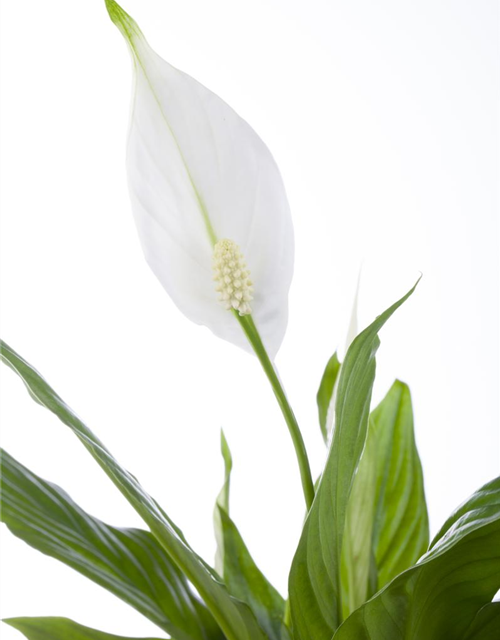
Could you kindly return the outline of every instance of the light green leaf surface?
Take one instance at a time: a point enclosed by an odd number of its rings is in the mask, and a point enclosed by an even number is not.
[[[265,636],[247,605],[232,598],[203,561],[192,550],[179,530],[160,507],[144,490],[133,476],[119,465],[107,449],[33,368],[2,341],[0,354],[3,361],[19,375],[37,401],[57,416],[64,424],[70,428],[145,522],[159,542],[188,579],[193,584],[226,636],[228,640],[262,640]]]
[[[191,591],[186,579],[150,532],[136,529],[120,529],[107,525],[83,511],[62,489],[41,479],[5,452],[1,451],[1,519],[15,535],[36,549],[63,562],[119,597],[178,640],[199,640],[220,639],[222,635],[209,612]]]
[[[500,637],[500,602],[493,602],[484,606],[478,613],[464,639],[465,640],[498,640]]]
[[[427,508],[424,489],[422,468],[415,441],[412,403],[410,391],[406,384],[396,381],[385,398],[372,413],[373,437],[377,447],[376,456],[377,476],[376,480],[377,506],[373,537],[373,544],[378,577],[377,591],[403,571],[415,564],[426,551],[429,544],[429,529]]]
[[[324,441],[328,443],[329,436],[327,423],[328,411],[331,403],[336,381],[340,370],[341,365],[338,359],[336,351],[328,362],[324,371],[318,391],[317,396],[317,402],[320,426]]]
[[[223,509],[228,515],[229,513],[230,484],[232,465],[232,456],[223,430],[221,430],[221,452],[224,462],[224,483],[216,500],[216,504],[214,510],[214,528],[216,540],[215,570],[220,576],[224,577],[224,540],[223,531],[220,514],[220,509]]]
[[[92,629],[74,622],[70,619],[58,617],[22,617],[18,618],[12,618],[3,620],[3,622],[18,630],[29,640],[160,640],[152,638],[132,638],[110,634]]]
[[[377,444],[373,435],[373,425],[370,419],[366,442],[360,464],[356,473],[348,505],[341,562],[342,605],[344,618],[367,600],[370,593],[375,591],[376,579],[376,569],[372,542],[377,499],[377,459],[376,454]]]
[[[399,574],[416,563],[429,547],[429,527],[421,464],[415,444],[411,396],[408,386],[397,380],[384,399],[371,414],[366,444],[355,479],[348,507],[343,555],[343,583],[347,597],[344,602],[344,617],[362,604],[377,591]]]
[[[223,456],[225,468],[225,482],[216,502],[214,521],[218,546],[218,556],[222,562],[220,572],[231,595],[248,604],[262,628],[272,640],[286,640],[291,637],[283,621],[285,608],[285,601],[259,569],[250,554],[236,526],[229,515],[229,497],[230,477],[232,466],[232,456],[227,442],[222,432],[221,437],[221,451]]]
[[[289,580],[289,590],[294,636],[296,640],[331,640],[333,633],[342,620],[341,579],[341,553],[347,506],[355,474],[365,442],[372,389],[375,373],[375,354],[379,345],[378,332],[396,310],[414,291],[416,284],[407,294],[382,314],[354,340],[348,351],[340,373],[335,409],[335,431],[325,469],[312,507],[308,515],[292,565]]]
[[[236,526],[227,513],[219,507],[222,530],[224,541],[224,580],[231,595],[248,604],[255,615],[261,627],[272,640],[285,640],[291,636],[283,622],[285,607],[285,601],[259,569],[250,554]]]
[[[484,613],[488,618],[487,622],[476,617],[482,608],[489,604],[500,586],[500,477],[482,489],[457,511],[457,518],[450,519],[450,528],[443,530],[430,551],[414,566],[397,577],[347,619],[334,636],[335,640],[459,640],[477,638],[465,635],[477,619],[478,631],[483,622],[498,632],[500,628],[495,610]]]

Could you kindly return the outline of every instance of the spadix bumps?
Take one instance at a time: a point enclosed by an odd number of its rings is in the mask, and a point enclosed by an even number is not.
[[[228,313],[219,300],[219,292],[239,313],[250,314],[250,290],[235,290],[241,300],[227,290],[215,291],[213,280],[213,251],[219,240],[229,237],[242,252],[253,283],[251,315],[270,357],[275,358],[287,326],[288,295],[293,269],[294,248],[292,223],[283,183],[277,167],[268,149],[250,126],[223,101],[195,80],[164,61],[150,48],[136,23],[113,0],[107,0],[108,12],[129,45],[134,60],[135,90],[129,137],[127,166],[134,216],[147,261],[166,290],[183,313],[194,322],[208,326],[216,335],[251,351],[247,339],[233,313]]]
[[[251,313],[250,301],[252,300],[252,295],[253,289],[249,271],[246,266],[244,258],[239,248],[232,240],[225,239],[220,241],[215,245],[214,250],[213,266],[214,272],[214,279],[217,283],[216,290],[220,294],[219,298],[227,310],[233,309],[239,312],[240,316],[247,315]]]

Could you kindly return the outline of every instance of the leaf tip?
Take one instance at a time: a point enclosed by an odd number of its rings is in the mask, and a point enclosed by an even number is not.
[[[396,378],[391,388],[392,389],[402,392],[409,392],[409,385],[405,382],[402,380],[398,378]]]
[[[221,427],[220,438],[220,447],[221,453],[223,457],[226,468],[226,472],[229,473],[231,472],[233,463],[232,459],[232,455],[223,429]]]
[[[14,617],[10,618],[2,618],[1,622],[10,626],[16,629],[22,633],[23,633],[23,631],[22,618],[17,618]]]

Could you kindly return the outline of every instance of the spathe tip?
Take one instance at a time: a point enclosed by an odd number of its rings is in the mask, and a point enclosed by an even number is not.
[[[114,0],[105,0],[105,4],[109,15],[112,21],[129,41],[135,36],[142,34],[138,26],[131,16]]]

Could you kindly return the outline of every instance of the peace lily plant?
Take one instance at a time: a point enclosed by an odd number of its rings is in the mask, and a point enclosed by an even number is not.
[[[287,600],[277,592],[254,562],[229,512],[229,491],[232,460],[228,444],[222,434],[225,482],[216,502],[214,517],[217,551],[214,569],[197,554],[163,509],[122,466],[32,366],[3,342],[1,358],[24,382],[32,398],[57,416],[76,436],[144,521],[145,529],[117,529],[81,510],[62,489],[36,476],[7,453],[2,452],[2,520],[15,535],[43,553],[60,560],[128,603],[174,640],[498,640],[500,636],[500,603],[492,601],[500,586],[500,477],[480,489],[453,513],[430,544],[421,466],[414,439],[411,395],[406,384],[396,381],[380,404],[370,411],[379,330],[412,294],[416,285],[353,339],[341,364],[335,353],[327,363],[317,396],[320,428],[328,448],[326,464],[315,484],[300,430],[273,363],[286,329],[288,292],[293,270],[293,228],[283,183],[270,152],[249,125],[216,95],[160,58],[149,46],[133,19],[112,0],[105,1],[110,17],[127,41],[135,68],[135,87],[127,161],[133,211],[144,253],[155,275],[184,314],[194,322],[206,325],[218,336],[256,354],[272,386],[294,444],[303,486],[306,518],[290,571]],[[68,619],[52,617],[4,620],[31,640],[128,640],[82,626]]]

